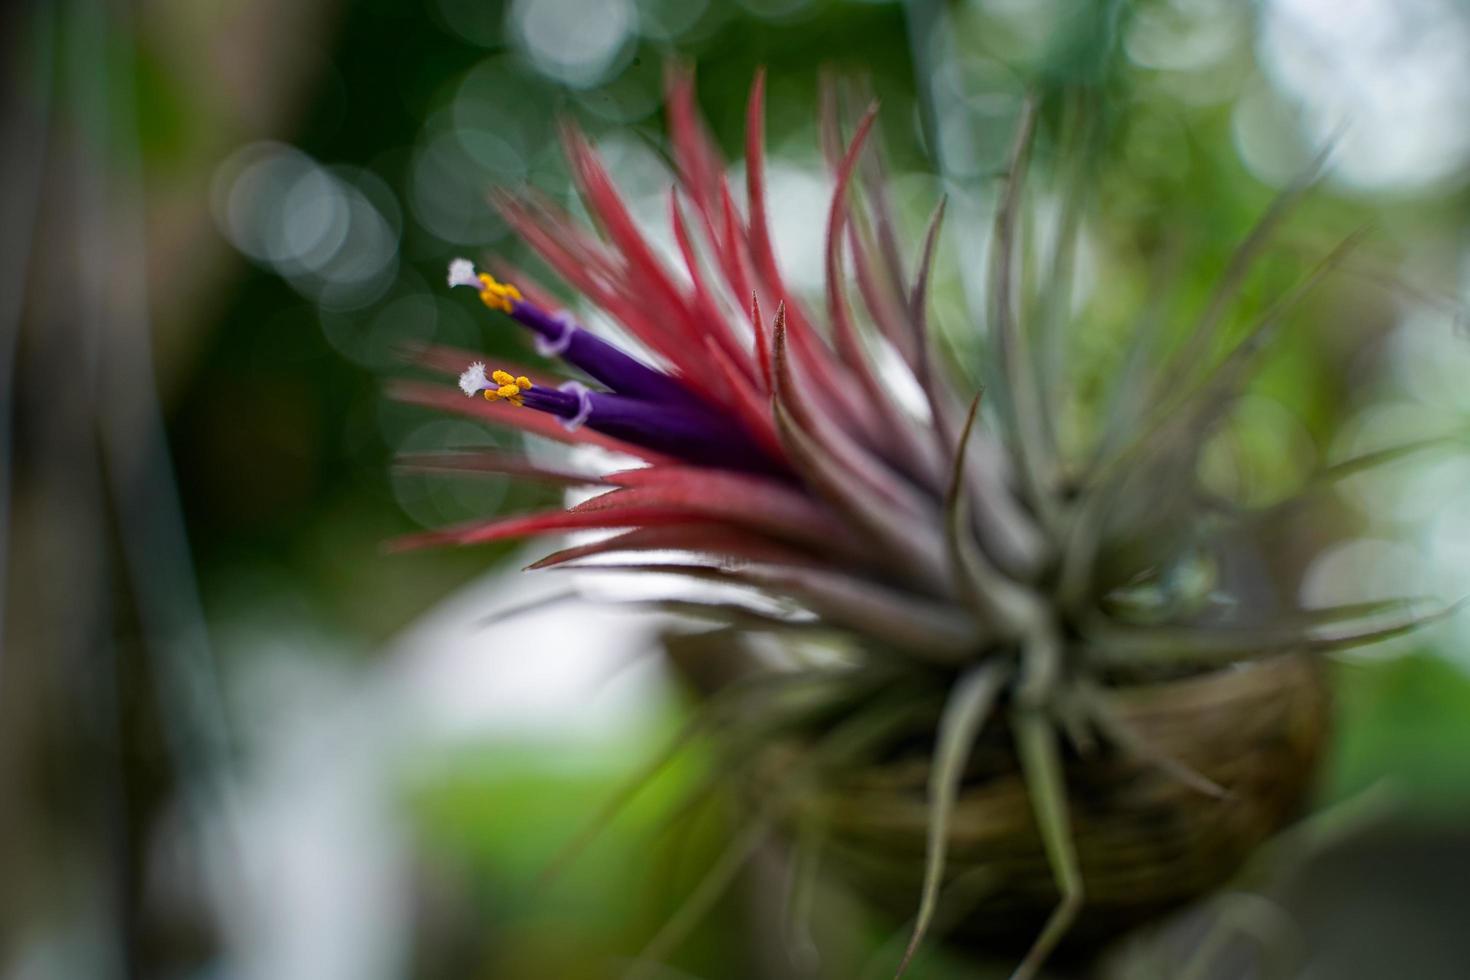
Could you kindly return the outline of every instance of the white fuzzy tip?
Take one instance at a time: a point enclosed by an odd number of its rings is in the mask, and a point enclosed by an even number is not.
[[[468,286],[480,290],[482,286],[474,265],[470,260],[462,258],[456,258],[449,264],[447,282],[450,287],[461,286]]]
[[[485,366],[482,362],[474,362],[459,376],[459,386],[466,396],[474,396],[479,392],[491,386],[487,380]]]

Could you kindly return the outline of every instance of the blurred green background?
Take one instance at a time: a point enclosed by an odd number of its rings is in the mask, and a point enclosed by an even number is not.
[[[385,400],[384,380],[410,374],[394,351],[416,340],[522,355],[506,326],[442,286],[449,258],[498,256],[543,272],[486,203],[489,188],[534,186],[574,208],[555,133],[566,118],[590,131],[656,241],[668,242],[662,85],[671,57],[693,64],[711,132],[738,171],[748,85],[765,66],[776,248],[797,287],[817,292],[828,181],[815,122],[823,73],[858,79],[882,102],[882,144],[910,242],[941,192],[953,201],[935,294],[936,320],[964,365],[975,369],[969,309],[999,173],[1023,93],[1093,93],[1099,139],[1084,159],[1095,194],[1080,259],[1078,439],[1100,379],[1118,369],[1123,337],[1161,295],[1166,322],[1198,308],[1238,243],[1278,192],[1335,139],[1325,182],[1284,230],[1236,315],[1241,323],[1350,231],[1367,227],[1370,244],[1281,344],[1208,474],[1218,492],[1261,504],[1297,488],[1311,464],[1422,436],[1462,436],[1470,416],[1470,350],[1462,314],[1470,288],[1470,8],[1453,0],[1147,0],[1098,4],[1064,0],[394,0],[39,0],[0,12],[5,123],[0,317],[5,580],[0,668],[0,977],[616,977],[686,902],[731,834],[722,799],[680,809],[707,762],[697,746],[658,780],[551,886],[537,879],[627,775],[655,755],[687,710],[650,657],[650,625],[599,605],[553,606],[520,624],[483,627],[480,617],[558,588],[515,572],[529,557],[513,545],[388,556],[383,541],[414,529],[551,501],[535,487],[394,473],[396,452],[518,439]],[[1307,952],[1283,973],[1263,973],[1245,940],[1201,976],[1470,977],[1470,948],[1456,921],[1470,905],[1470,624],[1463,614],[1425,633],[1338,661],[1340,718],[1319,798],[1330,841],[1300,841],[1256,883],[1292,910]],[[1284,525],[1272,577],[1310,603],[1470,591],[1470,460],[1461,441],[1345,482],[1330,507]],[[839,976],[853,962],[888,976],[897,929],[823,888],[810,934],[780,937],[757,866],[674,949],[663,977]],[[1076,117],[1054,107],[1044,118],[1040,166],[1054,176],[1074,162]],[[974,976],[971,963],[935,950],[915,975]]]

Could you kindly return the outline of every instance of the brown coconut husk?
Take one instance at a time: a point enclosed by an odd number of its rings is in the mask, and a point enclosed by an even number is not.
[[[1217,888],[1236,873],[1252,852],[1294,819],[1305,801],[1329,731],[1330,702],[1323,664],[1314,655],[1293,653],[1185,677],[1114,688],[1109,692],[1118,716],[1153,753],[1168,757],[1227,790],[1223,797],[1209,796],[1154,761],[1102,742],[1086,755],[1070,748],[1064,762],[1071,823],[1085,888],[1085,904],[1064,940],[1062,954],[1083,954]],[[822,867],[897,924],[911,920],[919,904],[929,823],[928,786],[933,725],[929,736],[904,737],[884,756],[862,765],[832,768],[793,792],[790,774],[802,770],[820,742],[820,733],[789,738],[759,750],[742,785],[753,806],[790,792],[778,823],[794,836],[797,828],[817,828],[822,840]],[[1007,726],[999,715],[987,724],[974,748],[950,823],[945,882],[953,884],[943,938],[1002,955],[1026,951],[1060,900]],[[736,671],[727,657],[717,663],[704,643],[696,658],[684,643],[670,647],[676,664],[706,692],[726,684]]]

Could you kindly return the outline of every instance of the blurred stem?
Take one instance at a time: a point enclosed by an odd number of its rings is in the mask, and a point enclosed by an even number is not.
[[[53,12],[50,4],[38,4],[34,21],[15,32],[28,40],[27,46],[33,65],[29,76],[34,82],[33,90],[19,83],[12,99],[19,105],[6,107],[7,124],[0,161],[3,172],[0,185],[6,193],[3,251],[0,259],[0,335],[0,698],[4,692],[6,599],[8,588],[11,498],[15,363],[27,282],[29,276],[50,132],[55,32]],[[15,19],[24,19],[24,13],[11,13]]]
[[[925,142],[934,165],[942,173],[944,169],[941,136],[934,88],[935,68],[931,50],[943,15],[943,0],[911,0],[905,7],[908,24],[908,36],[920,121]]]

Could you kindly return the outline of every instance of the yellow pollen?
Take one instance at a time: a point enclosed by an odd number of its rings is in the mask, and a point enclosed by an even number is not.
[[[487,273],[481,273],[478,278],[482,288],[479,295],[483,303],[488,307],[508,313],[512,313],[512,305],[511,300],[519,300],[523,298],[519,290],[512,284],[499,282]]]
[[[488,401],[505,400],[518,407],[524,406],[523,393],[533,388],[532,382],[526,376],[513,376],[502,370],[496,370],[491,373],[491,379],[496,382],[498,388],[487,388],[483,390],[483,397]]]

